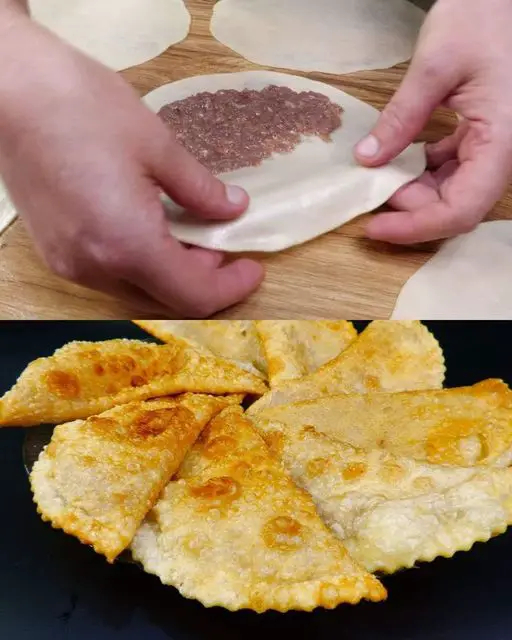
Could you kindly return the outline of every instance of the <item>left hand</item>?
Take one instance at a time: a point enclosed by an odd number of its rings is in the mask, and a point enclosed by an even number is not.
[[[359,144],[355,151],[357,160],[366,166],[380,166],[389,162],[407,147],[421,132],[437,107],[444,105],[458,113],[463,119],[454,134],[435,144],[427,145],[428,171],[417,181],[402,188],[389,202],[396,211],[376,215],[365,229],[370,238],[400,244],[412,244],[445,238],[468,232],[478,225],[504,193],[512,172],[512,52],[510,45],[510,26],[512,22],[512,2],[508,0],[437,0],[422,29],[416,51],[403,83],[381,116],[371,135]]]

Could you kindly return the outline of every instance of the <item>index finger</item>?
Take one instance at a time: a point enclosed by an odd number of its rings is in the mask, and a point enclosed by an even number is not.
[[[472,230],[484,217],[501,197],[508,183],[510,171],[509,149],[503,141],[488,145],[473,156],[463,160],[457,170],[440,187],[440,199],[436,202],[427,202],[412,212],[401,211],[377,215],[367,226],[366,231],[370,238],[398,244],[412,244],[448,238]]]

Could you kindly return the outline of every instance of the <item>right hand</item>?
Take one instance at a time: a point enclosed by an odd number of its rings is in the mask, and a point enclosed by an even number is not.
[[[238,187],[225,187],[177,143],[168,127],[140,101],[137,95],[119,76],[75,50],[19,13],[0,28],[0,174],[45,263],[62,278],[145,305],[162,307],[168,315],[193,318],[206,317],[247,297],[263,280],[263,269],[258,263],[243,258],[224,265],[222,253],[184,246],[170,236],[159,194],[164,190],[174,201],[204,219],[227,220],[239,216],[248,206],[248,195]]]

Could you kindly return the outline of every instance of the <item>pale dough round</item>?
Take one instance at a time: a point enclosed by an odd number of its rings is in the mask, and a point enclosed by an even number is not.
[[[183,40],[188,35],[191,19],[183,0],[30,0],[29,3],[33,18],[85,53],[117,71],[146,62],[158,56],[171,46]]]
[[[474,231],[446,242],[435,256],[431,259],[410,278],[401,291],[392,315],[393,319],[415,319],[420,318],[425,320],[446,319],[476,320],[481,319],[512,319],[512,221],[495,221],[482,224]]]
[[[252,62],[261,65],[307,71],[314,71],[338,74],[378,68],[386,68],[409,59],[413,53],[416,40],[426,13],[406,0],[221,0],[215,6],[210,28],[214,38]]]
[[[235,221],[219,223],[206,223],[193,219],[175,206],[169,206],[170,226],[172,234],[180,240],[194,245],[231,252],[254,251],[275,252],[300,244],[335,229],[359,215],[373,210],[385,203],[398,189],[422,174],[426,165],[424,145],[413,145],[387,166],[376,169],[363,168],[353,159],[353,146],[370,131],[380,113],[369,105],[329,85],[293,75],[262,71],[191,77],[162,87],[147,95],[143,100],[155,112],[168,103],[186,98],[203,91],[215,92],[222,89],[251,89],[260,90],[269,85],[286,86],[296,91],[314,91],[324,94],[344,109],[341,127],[333,133],[331,144],[316,138],[306,138],[292,153],[275,155],[257,167],[246,168],[222,175],[223,181],[244,187],[252,199],[247,212]]]
[[[9,198],[4,186],[0,180],[0,234],[7,229],[17,216],[16,211],[14,207]]]

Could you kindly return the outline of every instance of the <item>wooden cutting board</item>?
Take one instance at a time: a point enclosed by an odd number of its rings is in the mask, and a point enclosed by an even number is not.
[[[369,241],[364,238],[364,225],[367,217],[363,217],[329,234],[300,247],[262,258],[267,272],[265,283],[250,299],[223,313],[218,317],[231,318],[318,318],[325,317],[369,319],[389,317],[400,289],[417,268],[428,259],[436,247],[417,249],[394,247]],[[125,319],[148,317],[151,312],[65,282],[48,272],[35,253],[31,242],[21,222],[17,221],[0,239],[0,319]],[[211,38],[208,26],[214,0],[188,0],[188,6],[193,16],[191,32],[185,42],[173,47],[157,59],[123,73],[124,77],[143,95],[160,85],[192,75],[258,69]],[[393,69],[340,76],[321,74],[302,74],[331,84],[382,109],[398,86],[405,72],[405,64]],[[435,140],[453,130],[454,120],[450,114],[440,111],[433,119],[424,136],[424,140]],[[491,213],[491,218],[512,218],[512,192]]]

